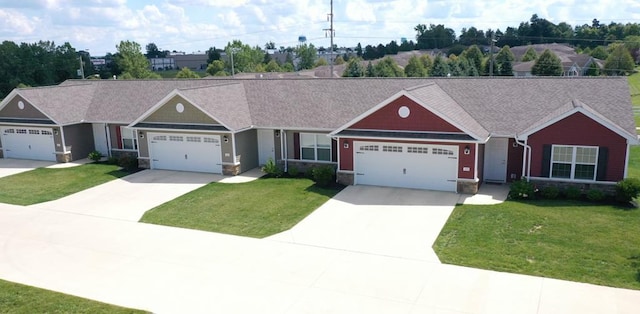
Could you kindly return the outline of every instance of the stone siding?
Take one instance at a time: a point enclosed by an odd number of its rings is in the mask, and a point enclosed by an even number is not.
[[[337,172],[337,182],[344,185],[353,185],[354,183],[354,173]]]
[[[457,193],[468,194],[474,194],[478,193],[479,185],[479,181],[474,181],[460,180],[458,181],[457,182]]]
[[[234,165],[224,164],[222,167],[222,171],[223,175],[234,176],[239,174],[240,172],[240,165]]]

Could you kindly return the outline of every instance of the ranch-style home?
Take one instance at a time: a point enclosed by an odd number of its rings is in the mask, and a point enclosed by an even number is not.
[[[608,186],[626,177],[630,146],[638,143],[626,78],[394,78],[339,79],[218,79],[182,80],[69,80],[57,86],[14,89],[0,104],[0,157],[45,160],[64,162],[85,158],[93,149],[109,156],[129,156],[137,159],[141,168],[205,172],[236,175],[265,163],[270,157],[286,169],[294,167],[302,171],[316,165],[334,165],[339,183],[373,185],[474,193],[483,182],[509,182],[524,177],[545,184],[577,184],[583,187]]]

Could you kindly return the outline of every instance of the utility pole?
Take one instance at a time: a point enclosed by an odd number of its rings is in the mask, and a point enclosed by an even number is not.
[[[85,78],[83,62],[82,54],[81,56],[80,54],[79,58],[80,66],[81,77],[84,81]]]
[[[330,77],[333,78],[333,47],[334,46],[333,41],[335,35],[335,31],[333,27],[333,0],[331,0],[330,3],[330,14],[328,14],[328,19],[330,22],[330,28],[328,29],[323,29],[325,32],[325,36],[329,33],[330,39],[330,55],[329,59],[330,69]]]
[[[492,32],[491,36],[490,51],[490,61],[489,76],[492,77],[493,75],[494,60],[493,56],[494,50],[494,43],[496,42],[495,37],[495,32]]]

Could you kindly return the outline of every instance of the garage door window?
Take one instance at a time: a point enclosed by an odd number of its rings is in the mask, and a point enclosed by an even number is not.
[[[122,148],[126,150],[136,150],[137,148],[137,138],[136,138],[134,130],[130,128],[124,127],[120,127],[121,132],[121,136]]]
[[[324,161],[331,161],[331,139],[323,134],[310,134],[300,133],[301,159],[305,160]]]

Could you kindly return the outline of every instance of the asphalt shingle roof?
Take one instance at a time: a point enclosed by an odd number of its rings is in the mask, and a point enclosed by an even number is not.
[[[131,123],[172,92],[176,90],[234,130],[251,127],[334,130],[403,90],[477,135],[495,134],[512,136],[523,132],[551,115],[563,106],[576,100],[586,105],[594,112],[605,117],[631,135],[636,136],[627,78],[545,78],[405,78],[277,79],[159,80],[124,80],[68,81],[53,87],[20,89],[19,93],[47,113],[58,123],[91,122]]]

